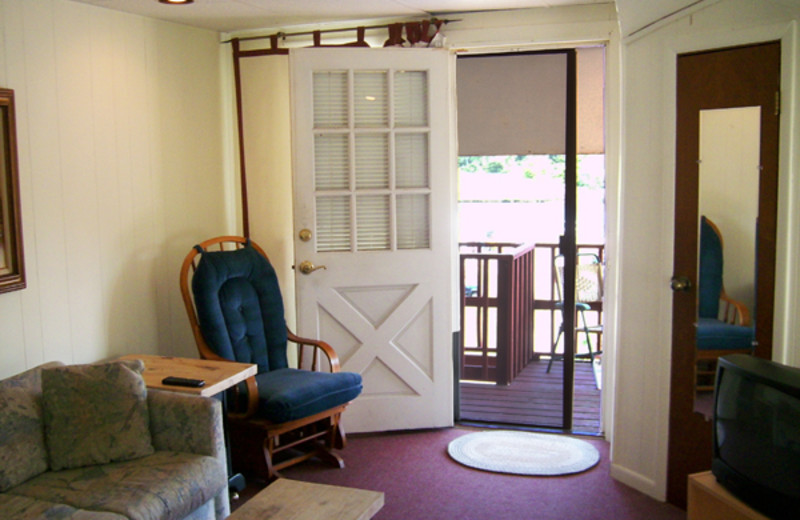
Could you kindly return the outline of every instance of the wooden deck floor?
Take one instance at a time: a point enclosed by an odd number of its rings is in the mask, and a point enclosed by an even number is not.
[[[509,386],[464,382],[460,383],[460,420],[555,428],[561,428],[563,363],[555,362],[550,373],[546,373],[547,360],[532,361]],[[600,434],[600,409],[601,393],[596,387],[591,365],[583,362],[575,362],[575,388],[573,420],[573,432]]]

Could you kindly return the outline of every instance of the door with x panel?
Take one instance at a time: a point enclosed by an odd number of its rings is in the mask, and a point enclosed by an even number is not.
[[[298,328],[300,334],[323,338],[334,346],[341,358],[342,369],[362,373],[365,390],[344,415],[348,431],[373,431],[445,426],[453,423],[452,333],[455,298],[455,155],[452,137],[452,84],[453,58],[447,51],[428,49],[299,49],[290,53],[294,141],[295,240]]]

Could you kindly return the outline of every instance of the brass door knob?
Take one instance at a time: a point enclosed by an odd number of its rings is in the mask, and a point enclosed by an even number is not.
[[[306,260],[300,263],[298,267],[302,273],[307,275],[317,270],[322,269],[326,269],[328,268],[324,265],[315,266],[311,261]]]
[[[692,284],[689,278],[684,276],[674,276],[671,280],[670,286],[673,291],[680,291],[684,292],[688,291],[692,288]]]

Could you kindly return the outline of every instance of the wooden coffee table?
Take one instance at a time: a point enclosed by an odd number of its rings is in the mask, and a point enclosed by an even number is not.
[[[229,520],[368,520],[384,506],[384,493],[375,491],[305,482],[281,478],[271,484],[233,512]]]

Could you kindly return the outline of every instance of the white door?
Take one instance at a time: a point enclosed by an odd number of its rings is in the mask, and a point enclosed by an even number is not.
[[[453,424],[453,381],[452,342],[457,286],[454,279],[457,245],[455,233],[456,193],[456,156],[453,141],[453,57],[443,49],[293,49],[290,53],[294,136],[295,264],[308,261],[321,268],[305,275],[296,269],[298,334],[322,339],[333,345],[340,357],[343,370],[361,373],[365,390],[349,407],[343,418],[346,431],[358,432],[448,426]],[[300,238],[302,229],[310,231],[310,238]]]

